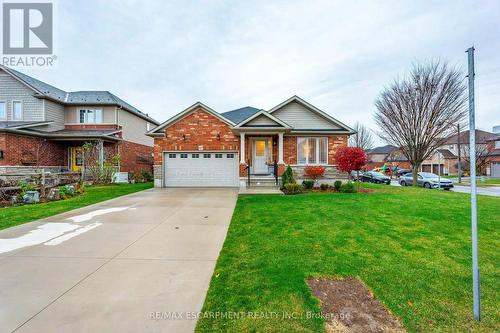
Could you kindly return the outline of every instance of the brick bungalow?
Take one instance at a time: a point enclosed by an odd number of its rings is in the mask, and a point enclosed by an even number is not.
[[[219,113],[207,106],[198,102],[168,120],[148,133],[154,140],[154,169],[155,187],[214,186],[247,187],[248,175],[256,183],[272,182],[275,174],[282,175],[286,165],[292,166],[297,180],[303,178],[303,170],[306,165],[322,165],[326,167],[325,182],[346,177],[337,171],[334,156],[337,149],[342,146],[346,146],[349,135],[355,132],[351,128],[297,96],[293,96],[268,111],[252,107],[246,107],[223,113]]]

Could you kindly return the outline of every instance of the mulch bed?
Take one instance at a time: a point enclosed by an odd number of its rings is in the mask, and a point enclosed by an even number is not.
[[[320,300],[323,317],[325,318],[327,332],[407,332],[397,318],[388,310],[384,306],[368,289],[362,282],[355,278],[335,279],[323,279],[312,278],[307,280],[307,282],[313,293]]]

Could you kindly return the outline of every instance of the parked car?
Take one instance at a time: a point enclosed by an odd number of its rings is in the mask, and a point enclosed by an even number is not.
[[[397,169],[395,173],[396,176],[399,177],[403,176],[404,175],[413,172],[409,169]]]
[[[353,181],[357,181],[359,180],[358,177],[358,172],[359,172],[359,177],[360,179],[363,174],[363,172],[361,171],[355,171],[351,171],[351,178]]]
[[[379,172],[371,171],[367,172],[365,172],[361,177],[360,175],[361,181],[365,182],[380,183],[390,185],[391,178]]]
[[[448,190],[454,187],[453,182],[450,180],[445,178],[441,178],[437,175],[433,173],[425,172],[419,172],[417,175],[417,185],[428,189],[435,188],[442,188]],[[408,173],[402,176],[401,175],[399,182],[401,186],[412,186],[413,182],[413,177],[411,173]]]

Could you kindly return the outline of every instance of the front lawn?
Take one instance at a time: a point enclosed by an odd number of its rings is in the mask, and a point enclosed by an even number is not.
[[[10,227],[50,216],[110,199],[135,192],[144,190],[152,187],[152,183],[140,183],[136,184],[117,184],[101,186],[87,186],[84,194],[69,199],[38,204],[17,206],[4,208],[0,208],[0,230]]]
[[[372,193],[360,194],[314,193],[292,196],[280,196],[264,195],[239,197],[227,237],[216,266],[197,328],[198,332],[226,331],[239,332],[323,332],[322,318],[307,318],[320,311],[317,300],[312,297],[305,280],[309,276],[358,276],[386,306],[398,317],[409,332],[432,331],[494,331],[499,328],[500,316],[499,282],[500,246],[500,198],[479,196],[479,256],[481,273],[482,313],[483,317],[480,325],[473,320],[472,312],[470,200],[467,194],[412,188],[365,185],[377,190]]]

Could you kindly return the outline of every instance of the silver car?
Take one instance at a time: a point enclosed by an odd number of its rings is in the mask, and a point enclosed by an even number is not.
[[[448,179],[441,177],[441,178],[437,175],[433,173],[425,172],[419,172],[417,175],[417,185],[428,189],[435,188],[442,188],[448,190],[454,187],[452,181]],[[399,182],[401,186],[413,186],[413,176],[411,172],[400,177]]]

